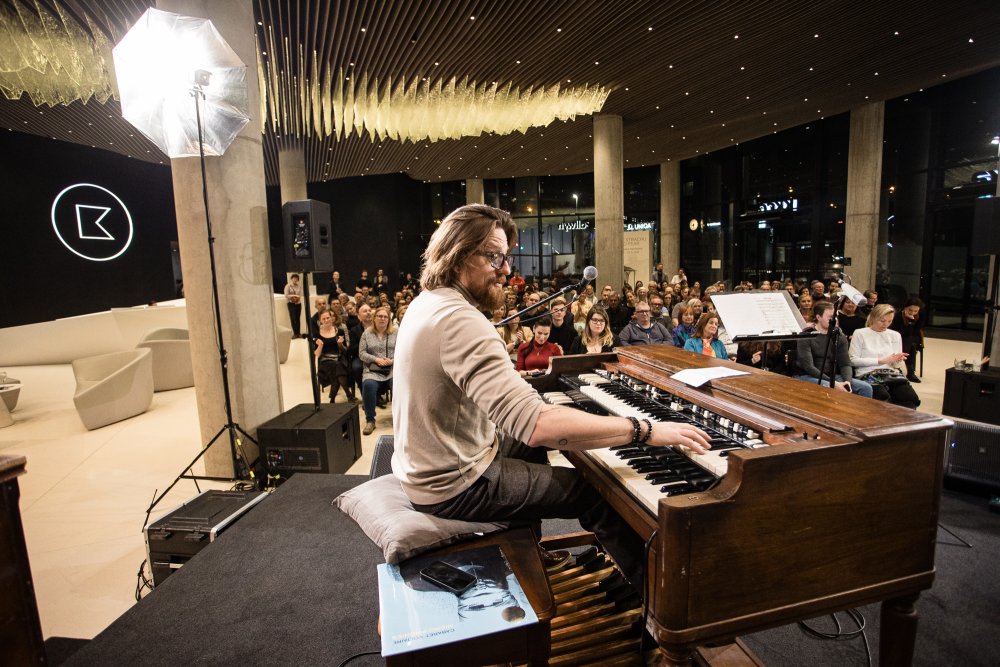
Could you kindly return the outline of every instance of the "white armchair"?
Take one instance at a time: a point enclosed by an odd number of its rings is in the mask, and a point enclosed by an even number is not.
[[[86,428],[92,430],[145,412],[151,403],[153,395],[153,375],[152,352],[147,348],[138,348],[134,350],[105,354],[74,360],[72,366],[77,385],[74,397],[74,404]]]
[[[284,364],[288,359],[292,337],[292,329],[279,325],[276,328],[276,347],[278,355],[279,364]]]
[[[163,328],[151,331],[137,344],[137,348],[149,348],[152,352],[152,362],[154,385],[154,391],[164,391],[194,386],[189,334],[188,330],[175,328]]]

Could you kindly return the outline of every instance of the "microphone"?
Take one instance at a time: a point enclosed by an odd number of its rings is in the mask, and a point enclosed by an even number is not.
[[[582,292],[591,282],[597,278],[598,272],[594,266],[587,266],[583,272],[583,278],[578,284],[571,284],[564,287],[556,292],[541,300],[535,305],[527,307],[495,324],[494,327],[500,327],[505,325],[509,322],[524,315],[530,311],[535,310],[551,301],[557,297],[566,295],[569,291],[577,291]]]
[[[598,277],[598,270],[593,266],[587,266],[583,272],[583,278],[576,288],[582,292],[590,284]]]
[[[855,288],[848,282],[843,279],[839,281],[841,288],[842,294],[847,298],[854,302],[858,306],[862,306],[867,304],[867,300],[865,296]]]

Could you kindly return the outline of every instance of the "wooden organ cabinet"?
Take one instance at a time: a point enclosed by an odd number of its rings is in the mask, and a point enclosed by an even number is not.
[[[647,566],[651,574],[646,592],[651,612],[647,626],[669,664],[688,664],[694,648],[733,640],[737,636],[865,604],[881,602],[880,666],[911,664],[917,621],[913,603],[934,580],[934,552],[948,420],[666,346],[623,347],[610,354],[554,358],[550,373],[530,381],[548,402],[572,402],[614,414],[640,414],[691,421],[713,432],[714,459],[703,466],[714,479],[677,467],[693,481],[648,481],[642,452],[631,464],[612,449],[565,454],[645,541],[656,532]],[[750,372],[693,388],[670,378],[677,370],[724,365]]]

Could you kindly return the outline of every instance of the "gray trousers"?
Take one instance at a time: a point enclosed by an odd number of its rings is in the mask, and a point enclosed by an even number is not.
[[[471,521],[510,521],[530,523],[539,536],[541,518],[577,518],[585,530],[593,532],[636,589],[641,587],[640,575],[644,543],[638,536],[575,468],[549,466],[547,462],[547,449],[531,447],[505,436],[501,441],[500,452],[479,478],[467,489],[451,499],[431,505],[414,505],[416,510],[444,518]]]

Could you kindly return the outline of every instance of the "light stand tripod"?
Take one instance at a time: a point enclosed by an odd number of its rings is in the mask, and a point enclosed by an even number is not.
[[[209,212],[209,203],[200,101],[204,98],[204,86],[208,84],[209,72],[199,69],[195,74],[195,83],[190,92],[194,99],[198,133],[200,166],[208,243],[214,315],[227,421],[208,443],[163,492],[152,501],[146,512],[146,524],[153,509],[181,479],[192,479],[199,493],[198,480],[236,482],[248,480],[256,486],[257,481],[252,464],[248,462],[242,445],[241,436],[258,446],[258,442],[234,421],[229,383],[228,358],[224,342],[214,247],[215,239]],[[220,477],[191,474],[192,468],[224,433],[228,436],[235,477]]]

